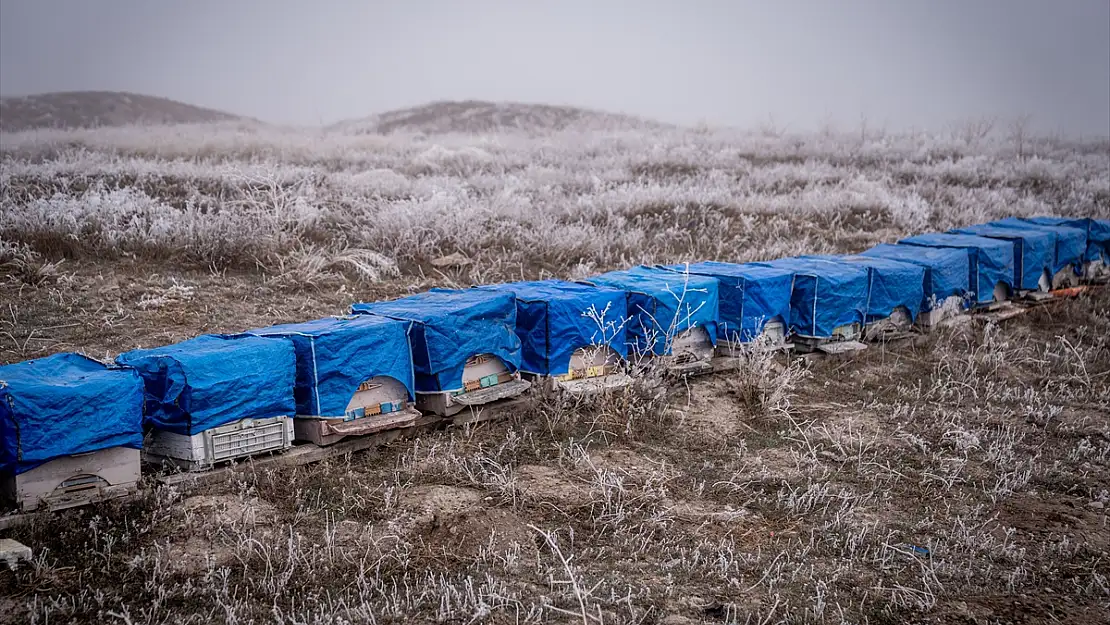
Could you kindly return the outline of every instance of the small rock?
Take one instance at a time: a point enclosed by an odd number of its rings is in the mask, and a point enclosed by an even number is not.
[[[1090,508],[1098,509],[1102,509],[1105,507],[1103,502],[1095,500],[1096,501],[1092,501],[1088,504]]]
[[[21,561],[30,561],[32,557],[32,552],[30,548],[12,539],[6,538],[0,539],[0,561],[6,564],[11,570],[15,570]]]

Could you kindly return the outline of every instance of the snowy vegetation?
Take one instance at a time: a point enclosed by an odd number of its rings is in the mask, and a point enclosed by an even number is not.
[[[367,135],[233,123],[227,124],[33,131],[3,135],[0,181],[0,237],[27,244],[47,258],[129,256],[198,266],[257,268],[276,274],[300,265],[343,266],[342,257],[361,259],[348,267],[351,277],[372,280],[402,272],[420,273],[432,259],[461,251],[488,279],[595,271],[642,262],[704,259],[747,260],[807,252],[849,251],[909,233],[954,226],[1007,215],[1056,214],[1107,216],[1110,211],[1110,143],[1027,138],[960,127],[947,135],[858,133],[791,136],[769,130],[759,133],[652,127],[648,130],[593,132],[581,128],[545,133]]]

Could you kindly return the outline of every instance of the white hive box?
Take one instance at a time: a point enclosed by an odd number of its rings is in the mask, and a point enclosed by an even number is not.
[[[350,436],[362,436],[392,429],[412,427],[421,414],[409,404],[407,390],[402,383],[388,376],[377,376],[362,383],[348,405],[343,417],[325,417],[298,415],[294,422],[295,438],[323,446],[330,445]]]
[[[529,382],[522,380],[519,373],[511,373],[500,359],[490,354],[480,354],[467,359],[462,375],[463,390],[451,392],[425,393],[418,392],[416,402],[418,410],[444,416],[454,416],[469,407],[475,408],[500,400],[519,396],[531,386]]]
[[[41,508],[56,510],[84,505],[129,494],[136,491],[141,474],[139,450],[123,447],[115,447],[92,452],[61,457],[19,474],[5,476],[3,484],[4,498],[23,511],[32,511]]]
[[[934,306],[929,311],[922,311],[918,316],[917,325],[927,328],[935,327],[945,320],[959,316],[966,313],[966,308],[963,298],[956,296],[950,296],[940,303]]]
[[[664,365],[670,372],[682,375],[695,375],[712,371],[712,360],[715,354],[715,348],[708,330],[700,326],[691,328],[680,333],[676,336],[671,344],[671,354],[662,356],[656,356],[656,360]]]
[[[575,395],[585,395],[614,389],[627,387],[631,382],[631,378],[625,373],[623,360],[618,353],[605,345],[579,348],[572,353],[568,373],[550,378],[555,389]]]

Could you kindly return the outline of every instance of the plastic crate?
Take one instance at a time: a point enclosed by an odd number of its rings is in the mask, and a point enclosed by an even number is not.
[[[261,419],[244,419],[206,430],[191,436],[156,430],[150,433],[144,443],[143,456],[144,460],[155,463],[166,463],[192,471],[208,469],[217,464],[258,454],[284,451],[291,446],[293,438],[293,419],[287,415]]]

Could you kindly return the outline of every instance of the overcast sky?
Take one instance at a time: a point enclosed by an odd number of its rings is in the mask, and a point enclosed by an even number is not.
[[[973,116],[1030,114],[1038,128],[1075,134],[1110,134],[1110,0],[401,0],[297,1],[275,0],[0,0],[0,94],[17,95],[64,90],[121,90],[157,95],[282,123],[319,124],[442,99],[484,99],[569,104],[634,113],[667,121],[755,126],[770,120],[791,129],[815,128],[827,122],[854,129],[863,115],[871,125],[932,127]]]

